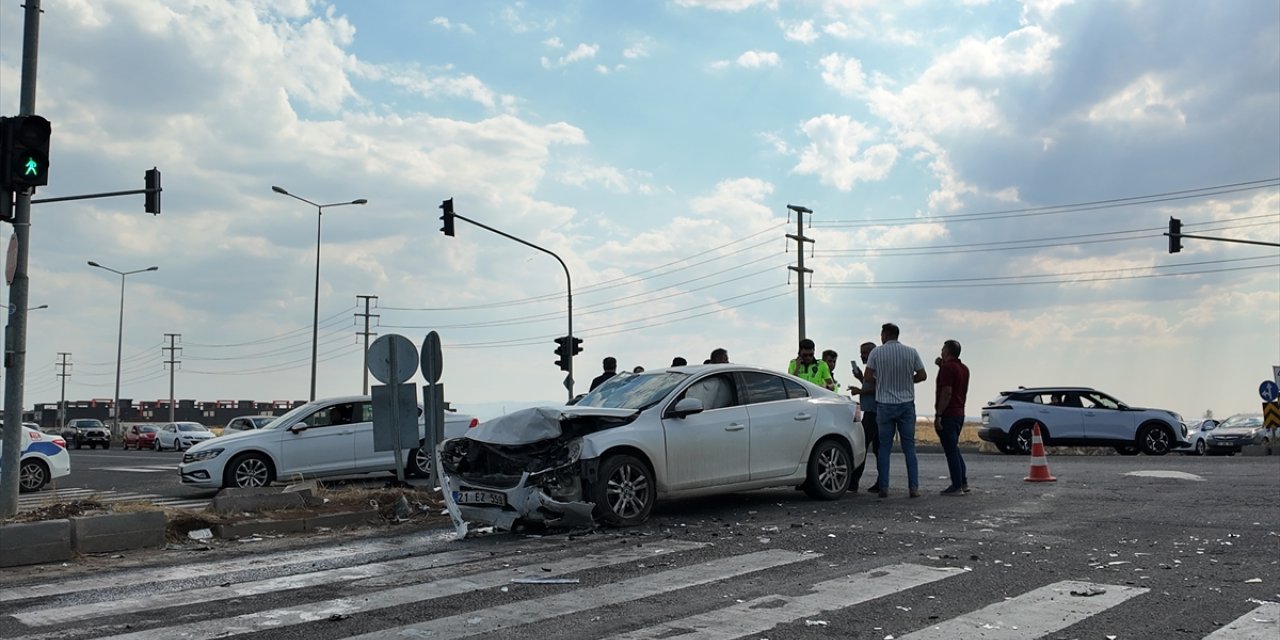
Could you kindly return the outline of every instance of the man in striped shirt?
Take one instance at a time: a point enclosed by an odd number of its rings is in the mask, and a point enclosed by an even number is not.
[[[879,449],[877,453],[877,465],[879,480],[879,498],[888,497],[890,456],[895,434],[899,437],[907,468],[909,495],[913,498],[920,497],[915,440],[915,422],[916,418],[914,385],[928,379],[924,364],[917,350],[898,341],[900,330],[894,323],[882,324],[881,338],[882,344],[872,351],[866,363],[865,379],[875,384],[877,417],[879,430]]]

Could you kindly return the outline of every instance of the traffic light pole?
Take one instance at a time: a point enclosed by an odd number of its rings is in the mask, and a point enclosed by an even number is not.
[[[11,279],[8,320],[4,338],[5,350],[4,357],[5,377],[4,417],[7,427],[3,431],[3,451],[0,456],[0,520],[17,514],[22,429],[18,428],[22,423],[24,400],[27,312],[29,292],[28,265],[32,198],[29,188],[16,193],[12,219],[16,254]],[[35,109],[38,40],[41,0],[25,0],[25,10],[19,115],[34,115]],[[8,198],[10,193],[6,190],[0,197]]]
[[[572,337],[573,333],[573,309],[571,276],[566,264],[558,255],[547,249],[464,216],[452,212],[452,206],[450,201],[449,215],[454,218],[463,220],[476,226],[552,256],[561,266],[566,276],[567,296],[567,327],[570,340],[566,355],[567,373],[565,384],[570,402],[574,398],[573,359]]]

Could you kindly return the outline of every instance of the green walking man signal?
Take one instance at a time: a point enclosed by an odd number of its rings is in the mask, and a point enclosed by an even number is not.
[[[6,191],[24,191],[31,187],[46,186],[48,182],[49,149],[51,134],[51,125],[45,118],[35,115],[0,118],[0,184]]]

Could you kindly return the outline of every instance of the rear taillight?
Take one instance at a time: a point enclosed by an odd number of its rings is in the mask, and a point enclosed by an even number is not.
[[[470,422],[468,428],[475,428],[479,423],[478,419],[473,417]]]
[[[64,449],[66,448],[66,441],[60,437],[56,437],[52,439],[53,444],[60,447]]]

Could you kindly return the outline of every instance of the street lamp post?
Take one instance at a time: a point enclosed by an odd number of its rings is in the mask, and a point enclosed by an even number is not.
[[[158,266],[152,266],[147,268],[123,272],[104,266],[93,261],[87,261],[89,266],[105,270],[120,276],[121,286],[117,353],[117,361],[115,381],[115,389],[113,401],[113,413],[114,417],[113,428],[113,436],[119,437],[121,433],[120,426],[120,395],[124,307],[125,281],[126,276],[146,272],[158,270]]]
[[[321,235],[321,223],[324,208],[349,205],[365,205],[368,201],[362,198],[346,202],[319,204],[290,193],[282,187],[272,186],[274,192],[293,198],[313,206],[317,208],[317,229],[315,282],[313,316],[313,329],[311,359],[310,394],[309,400],[314,401],[316,397],[318,334],[318,304],[320,279]]]

